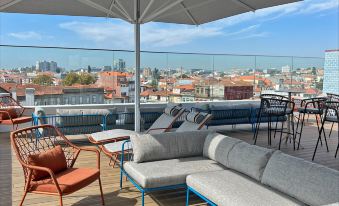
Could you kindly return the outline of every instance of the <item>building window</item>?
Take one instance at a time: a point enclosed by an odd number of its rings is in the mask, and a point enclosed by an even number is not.
[[[97,103],[97,99],[96,95],[93,95],[92,98],[92,102],[93,104]]]
[[[64,104],[69,104],[69,100],[66,96],[66,98],[64,98]]]
[[[80,104],[84,103],[83,102],[83,97],[81,95],[79,98]]]
[[[90,102],[90,96],[87,96],[86,99],[86,103],[89,104]]]
[[[76,98],[77,97],[73,96],[71,98],[71,104],[75,105],[74,104],[76,103]]]

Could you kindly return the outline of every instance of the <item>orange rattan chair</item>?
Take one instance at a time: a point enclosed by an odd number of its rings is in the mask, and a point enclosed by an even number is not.
[[[27,194],[28,193],[33,193],[59,196],[60,205],[63,205],[62,197],[77,191],[87,186],[98,179],[99,183],[102,204],[104,205],[104,200],[100,176],[100,154],[98,150],[93,148],[87,148],[79,147],[73,144],[56,128],[50,125],[41,125],[18,130],[11,133],[11,143],[17,157],[23,168],[25,182],[24,193],[20,205],[22,205]],[[50,168],[33,165],[29,163],[29,158],[35,155],[45,153],[58,146],[60,146],[66,158],[67,168],[55,174]],[[97,157],[97,168],[74,168],[73,166],[80,152],[81,151],[89,151],[95,153]],[[34,172],[46,172],[48,173],[47,177],[38,180],[34,180],[33,175]]]
[[[24,114],[27,108],[25,108],[19,104],[16,100],[9,96],[1,96],[0,99],[0,124],[8,125],[12,125],[13,130],[17,129],[19,124],[27,123],[32,121],[32,117],[30,116],[24,116]]]

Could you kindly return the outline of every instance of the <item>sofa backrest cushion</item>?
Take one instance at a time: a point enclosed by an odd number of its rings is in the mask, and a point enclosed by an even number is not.
[[[166,133],[158,134],[131,135],[130,137],[133,147],[134,162],[138,163],[143,162],[186,157],[197,156],[202,156],[203,152],[203,148],[206,136],[208,135],[208,131],[197,131],[193,132],[170,132]]]
[[[57,109],[55,113],[59,116],[61,116],[56,119],[56,124],[61,127],[74,126],[94,125],[98,125],[103,123],[103,116],[111,114],[116,113],[116,108],[112,108],[108,109]],[[108,124],[115,124],[116,120],[116,116],[113,116],[108,119]]]
[[[321,165],[306,161],[302,159],[290,156],[279,151],[276,151],[272,156],[267,165],[263,174],[262,183],[278,190],[303,202],[309,205],[325,205],[339,202],[339,171],[328,168]]]
[[[233,138],[217,133],[210,133],[206,138],[204,143],[203,156],[218,162],[224,165],[225,166],[229,165],[228,164],[227,162],[229,153],[234,146],[242,141],[238,139]]]
[[[251,145],[245,142],[240,143],[235,145],[229,153],[228,158],[228,162],[227,167],[247,175],[259,181],[261,180],[263,173],[268,161],[275,150],[273,150],[261,147],[255,145]]]

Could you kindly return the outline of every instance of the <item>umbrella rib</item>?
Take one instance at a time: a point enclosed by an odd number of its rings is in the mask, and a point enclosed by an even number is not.
[[[131,22],[132,20],[132,18],[129,14],[125,8],[120,2],[119,0],[114,0],[114,1],[117,5],[114,4],[115,7],[120,11],[121,11],[121,13],[125,14],[126,18],[128,18]]]
[[[180,4],[181,6],[184,10],[186,14],[191,20],[195,25],[198,25],[198,23],[195,19],[191,13],[184,4],[182,1]]]
[[[115,12],[111,11],[96,3],[91,1],[92,0],[77,0],[80,2],[98,10],[105,13],[109,14],[113,16],[116,16],[124,20],[129,22],[129,20],[119,14],[118,14]]]
[[[0,7],[0,11],[5,9],[22,1],[23,0],[16,0],[9,2],[6,4]]]
[[[154,2],[154,0],[150,0],[145,9],[140,17],[140,20],[141,22],[151,7]]]
[[[214,1],[217,1],[215,0],[206,0],[202,2],[201,3],[186,7],[186,9],[190,10],[191,9],[200,7],[205,5]],[[184,11],[184,9],[181,9],[177,10],[173,12],[164,14],[164,15],[161,16],[164,17],[165,17],[173,15],[178,13]]]
[[[153,20],[157,17],[164,13],[175,6],[181,3],[182,2],[184,1],[182,0],[177,0],[173,2],[166,6],[160,10],[156,12],[153,13],[147,17],[145,19],[143,22],[143,23],[148,22]]]
[[[253,12],[256,10],[256,9],[249,5],[245,3],[240,0],[231,0],[234,2],[247,9]]]

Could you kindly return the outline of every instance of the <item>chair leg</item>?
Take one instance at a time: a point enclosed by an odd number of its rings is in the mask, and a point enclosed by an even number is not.
[[[338,153],[339,147],[339,121],[338,123],[338,143],[335,155],[335,159],[336,158]]]
[[[281,122],[281,128],[280,135],[279,144],[279,148],[278,148],[280,151],[282,138],[283,130],[284,126],[283,128],[284,124],[284,122]]]
[[[274,139],[275,139],[278,125],[278,121],[279,117],[278,119],[277,117],[274,131]]]
[[[318,131],[319,132],[320,132],[320,128],[318,119],[318,115],[316,113],[315,118],[316,116],[316,120]],[[320,143],[322,147],[322,139],[320,139]],[[325,130],[323,130],[324,135],[325,137]],[[320,119],[320,125],[321,123],[321,117]]]
[[[59,198],[59,202],[60,206],[64,206],[63,205],[62,195],[60,195]]]
[[[314,160],[318,145],[321,139],[322,130],[324,129],[324,122],[326,121],[323,121],[322,124],[321,129],[320,129],[318,138],[315,149],[313,154],[312,161]]]
[[[142,193],[142,204],[141,202],[142,206],[144,206],[144,197],[145,195],[143,190]]]
[[[120,173],[120,191],[122,188],[122,186],[123,182],[122,184],[123,179],[123,175],[122,168],[119,170],[121,170]]]
[[[24,201],[27,194],[27,191],[25,189],[23,196],[19,205],[22,206]]]
[[[186,206],[190,205],[189,204],[189,202],[190,196],[189,198],[190,193],[190,190],[187,186],[186,197]]]
[[[329,133],[329,137],[327,138],[330,138],[332,131],[333,130],[334,122],[333,122]]]
[[[261,118],[261,113],[260,111],[257,119],[257,121],[254,137],[254,145],[256,145],[258,134],[260,126]]]
[[[295,151],[295,141],[294,137],[295,131],[295,127],[294,123],[293,114],[292,115],[292,123],[291,121],[292,125],[292,135],[293,141],[292,139],[293,143],[293,147]]]
[[[102,205],[105,205],[104,197],[102,187],[101,179],[100,176],[98,180],[99,182],[100,191],[101,197]]]
[[[299,136],[299,140],[297,150],[299,150],[301,138],[304,124],[305,117],[305,113],[304,115],[303,113],[301,123]]]

